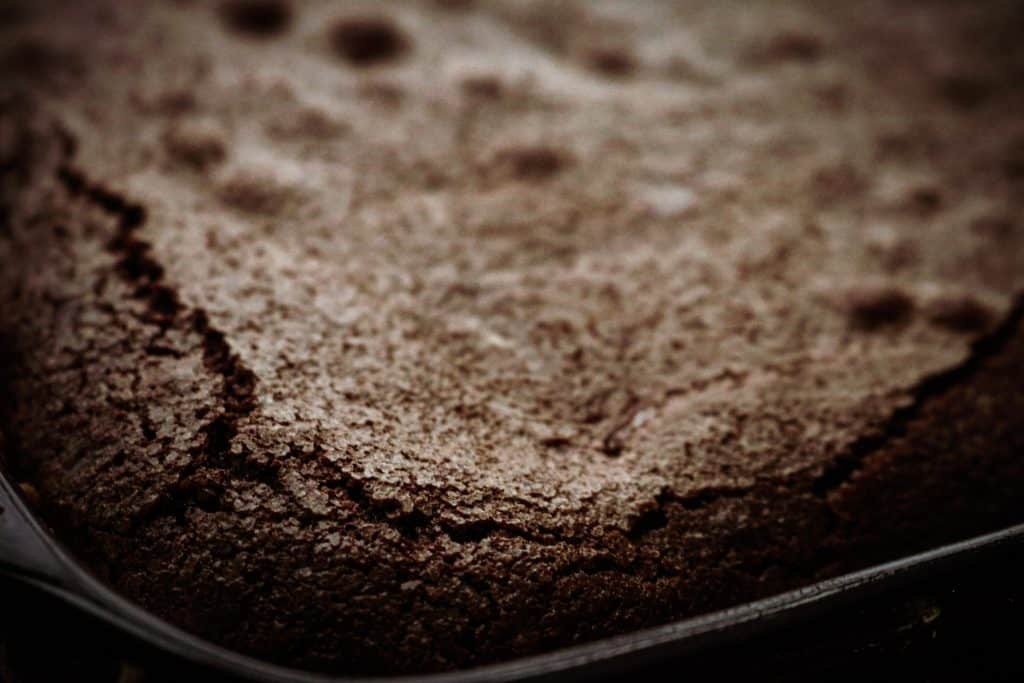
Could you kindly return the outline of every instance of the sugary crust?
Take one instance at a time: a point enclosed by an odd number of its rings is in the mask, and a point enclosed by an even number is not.
[[[226,3],[78,3],[13,6],[0,38],[4,81],[0,155],[3,184],[0,291],[4,384],[3,427],[12,468],[39,490],[43,517],[109,583],[154,612],[215,641],[277,662],[347,673],[390,673],[450,669],[539,652],[740,602],[1022,518],[1024,341],[1020,328],[1024,267],[1021,7],[1016,3],[681,3],[415,2],[362,4],[237,0]]]

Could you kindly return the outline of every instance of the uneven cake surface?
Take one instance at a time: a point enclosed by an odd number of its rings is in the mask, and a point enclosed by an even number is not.
[[[214,640],[277,662],[347,672],[446,670],[536,652],[720,607],[1021,518],[1024,356],[1019,292],[1024,288],[1023,14],[1018,3],[868,2],[455,2],[353,3],[238,0],[231,2],[31,3],[10,6],[2,32],[0,298],[5,402],[1,411],[11,469],[39,489],[41,514],[111,585],[160,615]]]

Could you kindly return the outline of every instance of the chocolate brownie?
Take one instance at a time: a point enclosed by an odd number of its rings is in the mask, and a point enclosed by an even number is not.
[[[1024,221],[1024,5],[1011,1],[609,3],[495,0],[350,3],[267,0],[120,2],[10,3],[0,29],[2,423],[9,469],[38,492],[38,512],[100,578],[153,613],[215,642],[281,664],[349,674],[444,671],[531,654],[721,608],[1024,519]]]

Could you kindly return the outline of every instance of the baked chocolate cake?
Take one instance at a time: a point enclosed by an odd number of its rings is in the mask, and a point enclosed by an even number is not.
[[[271,0],[25,2],[2,9],[0,75],[2,416],[7,468],[38,493],[37,512],[105,582],[157,615],[213,641],[279,664],[352,674],[442,671],[527,655],[721,608],[1024,519],[1024,224],[1024,6],[1019,2],[611,2],[503,0],[348,3]]]

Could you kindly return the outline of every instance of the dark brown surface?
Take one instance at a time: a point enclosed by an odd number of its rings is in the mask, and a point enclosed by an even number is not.
[[[590,677],[573,676],[572,680],[627,681],[638,680],[675,681],[682,670],[694,678],[735,680],[752,677],[765,681],[821,681],[905,680],[922,681],[1017,681],[1024,672],[1024,664],[1019,655],[1019,614],[1023,591],[1020,582],[1024,548],[1018,544],[971,552],[953,565],[935,565],[913,580],[887,584],[887,588],[856,601],[833,603],[832,608],[812,619],[745,639],[652,663],[591,669]],[[0,678],[7,683],[62,683],[70,679],[114,683],[152,683],[183,680],[224,682],[223,673],[198,670],[162,657],[87,621],[18,583],[0,582],[0,597],[9,608],[0,619]],[[60,643],[60,657],[54,657],[54,643]]]
[[[207,638],[276,662],[356,673],[452,669],[541,651],[721,607],[1022,519],[1024,339],[1020,321],[1024,268],[1020,213],[1021,10],[1016,3],[857,2],[826,10],[812,3],[638,4],[627,14],[582,3],[479,2],[456,8],[405,2],[364,9],[308,2],[286,10],[197,3],[79,3],[56,25],[45,2],[16,11],[2,35],[6,87],[0,142],[5,201],[0,241],[6,448],[15,471],[38,489],[41,515],[106,581],[152,611]]]

